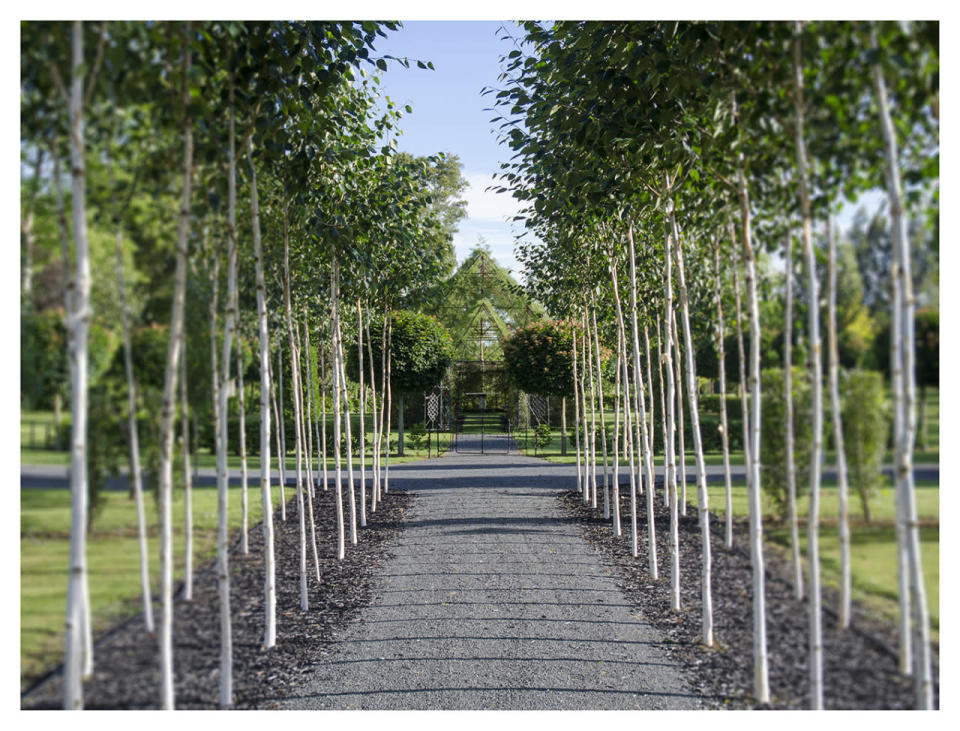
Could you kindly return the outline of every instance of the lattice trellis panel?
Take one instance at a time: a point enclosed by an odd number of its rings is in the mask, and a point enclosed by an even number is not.
[[[532,425],[537,426],[547,423],[549,418],[548,402],[547,397],[537,394],[530,394],[528,398],[530,417],[530,421]]]

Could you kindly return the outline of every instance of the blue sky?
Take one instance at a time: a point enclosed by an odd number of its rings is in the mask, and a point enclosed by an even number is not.
[[[484,86],[498,86],[499,59],[515,47],[510,40],[500,40],[504,28],[518,38],[521,34],[511,22],[485,21],[406,21],[398,32],[389,34],[376,45],[379,53],[433,62],[435,70],[421,70],[412,62],[410,70],[391,62],[388,72],[380,74],[384,93],[401,106],[409,103],[414,111],[401,120],[402,135],[398,140],[398,148],[419,156],[443,152],[459,155],[469,187],[463,197],[467,202],[468,217],[461,222],[454,240],[458,260],[462,261],[482,236],[498,261],[519,277],[519,266],[514,255],[514,240],[523,230],[522,223],[508,222],[518,209],[518,202],[508,195],[484,191],[493,183],[492,174],[498,171],[500,161],[510,157],[509,149],[498,144],[491,119],[497,112],[486,111],[493,103],[492,95],[480,96]],[[846,204],[836,219],[841,232],[848,227],[858,206],[863,204],[872,214],[883,201],[883,191],[870,191],[855,204]]]
[[[380,74],[384,93],[399,105],[410,104],[414,111],[401,119],[402,136],[398,140],[398,148],[419,156],[443,152],[458,155],[463,165],[463,173],[470,186],[463,196],[467,202],[468,218],[462,221],[454,240],[458,260],[463,260],[482,235],[501,264],[516,272],[518,268],[513,251],[514,233],[522,233],[522,224],[509,224],[504,220],[516,214],[518,203],[507,194],[497,194],[483,190],[494,182],[491,176],[498,171],[499,162],[511,156],[509,149],[498,144],[490,119],[497,115],[484,109],[492,106],[492,96],[481,96],[482,87],[498,85],[499,58],[514,47],[509,41],[498,41],[498,29],[505,24],[497,21],[406,21],[401,29],[376,43],[378,53],[432,62],[436,70],[421,70],[412,62],[410,70],[391,62],[388,72]]]

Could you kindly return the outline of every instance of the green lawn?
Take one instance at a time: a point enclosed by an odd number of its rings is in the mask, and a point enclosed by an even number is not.
[[[66,489],[22,489],[20,503],[21,525],[20,557],[21,573],[21,676],[31,676],[60,659],[63,649],[63,630],[66,602],[66,577],[69,555],[70,494]],[[104,628],[119,619],[139,612],[139,550],[137,540],[135,503],[122,492],[109,492],[88,539],[89,588],[95,628]],[[195,488],[193,492],[194,540],[195,560],[198,564],[214,555],[216,532],[216,488]],[[173,497],[175,579],[182,579],[184,545],[182,527],[184,508],[183,491],[176,490]],[[148,496],[148,549],[155,592],[159,589],[159,551],[156,502]],[[241,518],[240,491],[239,487],[230,489],[229,518],[231,527],[239,527]],[[258,488],[249,493],[249,520],[251,527],[261,520],[262,513],[259,492]],[[274,505],[279,504],[279,486],[273,488]]]
[[[21,489],[20,505],[21,627],[21,683],[62,659],[63,631],[66,602],[66,580],[69,555],[70,493],[64,489]],[[124,492],[104,492],[104,506],[95,519],[94,529],[88,540],[89,584],[95,629],[104,628],[125,617],[140,613],[139,553],[135,504]],[[195,564],[215,556],[216,521],[216,488],[195,488],[193,492],[194,538]],[[173,490],[175,580],[183,576],[183,490]],[[155,593],[159,588],[159,550],[156,505],[153,497],[147,496],[150,567]],[[231,528],[239,528],[241,518],[240,487],[230,487],[229,516]],[[258,487],[251,489],[249,497],[251,527],[260,522],[262,513]],[[426,457],[426,449],[413,450],[408,446],[405,458],[391,457],[392,465]],[[214,467],[214,455],[203,454],[200,465]],[[272,491],[275,507],[279,504],[280,490],[276,485]],[[239,467],[239,457],[230,465]],[[450,440],[441,435],[442,445]]]

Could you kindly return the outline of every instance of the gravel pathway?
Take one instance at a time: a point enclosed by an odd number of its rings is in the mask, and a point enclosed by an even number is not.
[[[276,703],[276,707],[304,709],[695,709],[701,706],[683,667],[665,655],[659,633],[630,606],[598,551],[583,539],[578,526],[561,515],[555,496],[570,485],[569,470],[515,454],[491,456],[452,454],[440,459],[391,467],[391,489],[408,490],[416,495],[393,555],[374,584],[372,603],[337,636],[322,662],[316,665],[300,691]]]

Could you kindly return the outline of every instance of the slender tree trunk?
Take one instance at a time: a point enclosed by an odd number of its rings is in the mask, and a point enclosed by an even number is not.
[[[322,339],[319,346],[320,354],[320,374],[319,385],[321,396],[321,452],[322,460],[323,490],[328,491],[327,449],[327,429],[326,424],[327,420],[326,403],[326,371],[325,348]]]
[[[706,468],[699,420],[698,401],[698,394],[696,386],[696,369],[690,323],[688,294],[685,280],[682,242],[673,211],[671,211],[671,221],[676,241],[676,256],[678,284],[683,331],[686,353],[686,370],[688,403],[697,469],[698,507],[701,538],[701,589],[702,611],[702,643],[709,647],[713,647],[713,612],[711,583],[712,579],[712,564]]]
[[[590,389],[591,435],[590,441],[591,447],[591,493],[590,497],[591,505],[594,509],[598,507],[597,492],[597,482],[596,473],[597,469],[596,448],[596,421],[595,376],[593,349],[592,342],[594,335],[590,327],[589,309],[585,306],[584,318],[585,324],[587,351],[588,377]]]
[[[347,451],[347,465],[350,517],[350,536],[352,545],[357,545],[358,539],[356,497],[353,473],[352,448],[351,416],[345,371],[345,361],[342,337],[342,331],[338,309],[336,320],[336,342],[338,375],[341,383],[341,394],[343,401],[343,409]],[[336,275],[336,299],[339,303],[340,296],[339,285],[339,266],[335,261]]]
[[[138,435],[136,385],[134,379],[130,338],[130,326],[126,295],[122,239],[122,234],[118,226],[116,233],[117,280],[120,299],[124,360],[128,397],[128,436],[130,456],[130,480],[133,487],[137,513],[141,587],[145,626],[147,633],[154,634],[154,622],[149,574],[146,529],[146,522],[143,498]]]
[[[602,378],[602,367],[599,346],[599,334],[597,324],[595,294],[591,292],[592,305],[591,312],[593,331],[593,342],[596,359],[596,371],[597,387],[601,434],[601,443],[603,458],[604,518],[609,519],[609,483],[608,474],[609,470],[604,408],[604,396]]]
[[[804,133],[803,71],[801,64],[801,35],[803,31],[802,22],[795,24],[793,51],[795,133],[796,138],[797,172],[802,220],[804,258],[806,263],[809,295],[808,313],[811,360],[812,397],[813,405],[811,445],[807,552],[809,561],[809,642],[810,702],[813,709],[823,709],[823,654],[819,552],[819,514],[822,438],[822,386],[821,343],[819,329],[819,291],[816,276],[816,262],[812,238],[812,216],[808,188],[807,160]]]
[[[249,520],[248,489],[248,474],[245,427],[245,389],[243,375],[245,364],[242,347],[238,337],[237,360],[237,379],[239,430],[239,436],[241,460],[241,554],[249,554],[248,524]]]
[[[271,649],[276,643],[276,602],[273,518],[272,499],[270,483],[271,464],[270,455],[270,399],[271,383],[269,363],[269,337],[261,237],[255,161],[253,155],[252,135],[248,140],[248,156],[251,174],[250,199],[253,239],[255,252],[260,368],[261,377],[260,390],[260,479],[264,543],[264,646]]]
[[[370,331],[370,316],[368,303],[365,303],[366,316],[365,327],[370,379],[372,438],[373,436],[371,474],[371,512],[375,512],[379,494],[379,445],[380,423],[377,413],[377,395],[375,373],[375,363],[372,350],[372,341]]]
[[[579,396],[581,400],[581,411],[582,419],[584,460],[583,497],[584,504],[589,504],[591,492],[591,467],[592,461],[591,454],[592,434],[589,430],[589,425],[587,415],[587,403],[586,392],[589,367],[589,350],[587,346],[589,338],[589,333],[586,327],[586,317],[581,317],[580,325],[582,329],[580,360],[581,366],[579,388]]]
[[[841,551],[841,581],[838,614],[838,626],[843,629],[849,628],[851,615],[850,529],[848,515],[848,487],[846,458],[844,445],[839,388],[839,364],[836,317],[836,247],[829,215],[827,221],[828,261],[828,317],[829,381],[836,462],[838,490],[838,516]]]
[[[664,507],[669,507],[669,490],[666,448],[668,437],[668,431],[672,434],[672,430],[668,425],[666,405],[666,390],[663,370],[664,356],[663,352],[664,334],[664,325],[662,315],[658,326],[657,341],[657,352],[658,374],[661,408],[661,421],[662,445],[664,464],[664,486],[663,491]]]
[[[187,384],[186,338],[184,327],[181,331],[180,384],[181,436],[183,448],[184,492],[184,590],[183,597],[185,601],[192,601],[193,589],[193,522],[192,499],[192,484],[190,470],[190,453]]]
[[[915,497],[912,455],[916,431],[915,390],[915,345],[914,318],[915,304],[912,287],[911,253],[900,180],[898,145],[894,126],[890,114],[885,80],[877,52],[872,65],[881,125],[884,135],[889,208],[894,246],[894,257],[899,263],[894,289],[899,308],[899,333],[891,332],[891,338],[897,345],[901,368],[902,390],[894,393],[903,397],[894,403],[901,415],[895,444],[898,497],[898,523],[903,523],[913,618],[914,667],[916,706],[922,709],[933,708],[932,660],[929,635],[929,617],[924,583]],[[872,51],[878,51],[876,28],[872,25],[869,38]]]
[[[309,474],[310,451],[306,437],[309,433],[309,414],[304,405],[304,389],[302,381],[303,368],[301,359],[302,345],[299,335],[299,329],[294,326],[292,331],[295,333],[296,345],[295,357],[293,361],[295,369],[295,401],[299,410],[298,422],[300,453],[297,462],[298,475],[303,473],[302,467],[306,467],[304,479],[304,485],[306,492],[307,515],[310,525],[310,541],[317,583],[321,582],[321,574],[318,554],[312,478]]]
[[[673,340],[671,315],[673,306],[672,258],[673,234],[670,230],[665,238],[664,255],[664,309],[663,313],[664,333],[664,349],[663,356],[666,375],[666,400],[667,438],[665,455],[666,473],[666,482],[669,487],[671,583],[671,608],[676,611],[680,611],[680,578],[679,555],[678,516],[676,474],[676,466],[674,458],[674,423],[675,395],[674,374],[671,361],[671,344]],[[667,212],[672,215],[672,201]]]
[[[724,344],[725,328],[722,303],[722,294],[720,270],[720,247],[718,239],[714,254],[714,259],[717,317],[717,342],[720,395],[721,436],[723,456],[725,488],[725,545],[729,550],[733,544],[732,485],[729,452],[729,428],[727,415],[726,400],[725,349]]]
[[[300,373],[300,405],[306,400],[306,405],[303,411],[303,430],[306,442],[306,451],[303,458],[304,470],[307,477],[307,488],[310,492],[310,499],[313,500],[313,428],[311,422],[313,415],[313,380],[310,367],[310,345],[308,340],[307,313],[307,308],[303,307],[303,341],[300,340],[300,329],[297,330],[297,347],[300,351],[302,366]],[[306,371],[307,385],[303,385],[304,370]]]
[[[313,388],[313,371],[311,366],[312,356],[309,339],[309,329],[307,321],[308,313],[305,305],[303,311],[303,345],[305,352],[303,359],[305,365],[307,385],[306,389],[301,386],[301,390],[305,391],[306,403],[306,409],[304,413],[304,427],[307,447],[305,460],[307,477],[307,483],[310,493],[311,501],[314,497],[315,485],[313,466],[313,431],[312,424],[314,415]]]
[[[673,340],[673,346],[675,358],[674,368],[677,387],[677,429],[679,445],[678,450],[679,493],[680,515],[686,517],[686,495],[685,434],[683,399],[682,355],[680,343],[680,338],[675,309],[671,313]],[[675,239],[678,250],[680,246],[680,240],[675,231]]]
[[[286,484],[287,464],[287,455],[285,435],[285,416],[283,382],[282,353],[282,345],[278,340],[277,364],[278,394],[277,392],[280,447],[278,458],[279,462],[278,467],[280,471],[281,481],[282,486]]]
[[[359,297],[357,301],[358,323],[357,333],[358,363],[359,395],[359,421],[360,455],[360,526],[365,528],[367,524],[366,511],[365,433],[364,412],[366,404],[364,383],[363,360],[363,314]]]
[[[319,400],[317,391],[321,386],[322,375],[319,370],[319,359],[317,351],[321,349],[320,344],[315,350],[310,344],[309,327],[305,327],[305,331],[310,371],[310,395],[311,401],[310,412],[313,423],[313,430],[316,447],[317,468],[313,481],[314,488],[319,487],[322,467],[320,463],[322,450],[320,419],[318,413],[317,405]],[[313,457],[311,455],[311,473],[313,470],[312,463]],[[306,320],[307,314],[306,309],[304,315]]]
[[[230,365],[236,319],[237,292],[236,209],[236,174],[235,123],[232,71],[229,91],[228,194],[227,221],[228,256],[228,288],[225,304],[220,382],[218,392],[217,484],[218,490],[217,573],[220,608],[220,685],[219,702],[221,707],[232,707],[232,632],[230,608],[230,585],[228,548],[228,509],[229,493],[228,444],[229,438],[228,401],[231,394]]]
[[[345,556],[345,531],[342,494],[341,440],[341,410],[339,369],[337,339],[338,304],[336,281],[336,265],[335,256],[331,251],[331,300],[332,308],[330,325],[331,329],[332,355],[333,359],[332,370],[332,378],[334,421],[334,452],[337,526],[338,526],[337,551],[338,559],[342,560]]]
[[[647,481],[646,502],[649,566],[650,578],[655,580],[659,579],[656,540],[654,503],[655,497],[655,469],[652,446],[653,440],[653,388],[650,365],[650,345],[647,326],[645,324],[644,333],[649,393],[651,400],[651,421],[648,429],[645,418],[642,382],[642,373],[635,373],[635,377],[642,384],[639,388],[639,401],[641,433],[644,450],[644,459]],[[636,321],[634,316],[634,337],[637,338]]]
[[[618,331],[618,339],[620,343],[618,366],[618,380],[622,379],[624,394],[624,439],[629,458],[631,493],[632,554],[635,558],[638,553],[638,534],[636,500],[636,465],[634,459],[634,450],[631,444],[631,428],[633,424],[630,402],[630,391],[628,371],[627,339],[623,311],[616,274],[616,268],[613,267],[613,290],[616,308]],[[614,482],[615,506],[616,534],[620,536],[619,525],[620,520],[619,509],[619,480],[616,472]],[[619,464],[619,455],[615,455],[615,466]],[[638,356],[638,350],[634,342],[634,354]],[[618,387],[618,408],[620,395]],[[642,381],[635,381],[635,386]]]
[[[161,707],[168,710],[174,707],[172,628],[173,612],[173,553],[171,501],[174,411],[178,361],[180,354],[181,331],[183,327],[187,255],[189,238],[193,151],[192,121],[189,115],[189,91],[187,82],[190,68],[190,25],[188,21],[184,27],[182,63],[182,93],[184,154],[182,171],[183,183],[178,229],[170,335],[166,358],[160,434],[159,481],[158,486],[161,542],[161,591],[162,611],[160,627],[160,675]]]
[[[277,449],[278,477],[281,498],[280,502],[281,512],[281,520],[286,523],[286,513],[285,484],[283,477],[281,463],[282,446],[280,438],[280,431],[278,428],[275,432],[275,445]],[[276,395],[275,380],[271,370],[270,385],[270,394],[274,416],[274,421],[279,424],[281,420]],[[277,345],[278,352],[282,345],[278,338]],[[268,363],[268,368],[272,370],[272,365]],[[278,354],[278,367],[279,365],[279,352]]]
[[[301,415],[298,397],[298,360],[294,335],[290,291],[288,209],[285,202],[283,213],[283,237],[284,245],[283,284],[288,342],[290,351],[291,383],[294,413],[294,431],[296,459],[296,494],[299,529],[299,570],[300,606],[302,611],[307,611],[309,607],[307,583],[307,558],[306,515],[303,492]]]
[[[583,476],[581,466],[581,443],[580,436],[581,428],[578,377],[578,368],[577,347],[576,328],[571,321],[572,347],[573,363],[572,367],[574,391],[575,419],[576,460],[577,470],[577,487],[578,493],[582,494],[583,490]]]
[[[738,348],[739,378],[740,382],[738,386],[741,404],[744,461],[746,466],[748,489],[752,478],[750,451],[750,413],[747,389],[746,362],[746,353],[743,340],[742,317],[739,281],[739,257],[736,250],[736,238],[732,220],[730,220],[730,231],[731,239],[734,245],[733,277],[735,300],[737,340]]]
[[[743,222],[743,252],[746,265],[746,284],[751,336],[750,357],[750,444],[749,483],[751,555],[753,570],[754,610],[754,695],[758,702],[769,703],[769,677],[765,618],[765,592],[761,500],[760,469],[761,404],[760,397],[760,323],[755,262],[750,233],[749,197],[742,168],[739,172],[741,211]]]
[[[43,156],[43,148],[37,144],[30,191],[27,197],[25,208],[22,213],[20,230],[23,253],[22,260],[22,276],[21,285],[23,308],[32,310],[33,304],[33,288],[32,283],[34,238],[33,227],[35,203],[40,187],[40,178]]]
[[[623,358],[624,344],[618,321],[618,338],[616,358],[615,395],[615,417],[614,426],[612,494],[610,502],[612,502],[613,532],[618,538],[621,534],[619,502],[620,425],[621,403],[621,369],[620,365]],[[617,275],[615,264],[612,264],[612,277],[615,295],[618,299],[617,283],[616,279]],[[622,313],[618,311],[618,316],[622,317]]]
[[[796,491],[796,482],[793,398],[792,383],[792,334],[793,302],[792,285],[793,277],[792,238],[789,232],[785,237],[785,285],[784,372],[784,388],[786,440],[785,449],[788,504],[788,517],[790,530],[793,567],[794,594],[797,600],[802,600],[804,596],[802,564],[800,554]]]
[[[86,437],[88,394],[88,335],[90,318],[90,264],[86,231],[84,122],[83,117],[83,23],[75,20],[72,26],[72,77],[69,102],[73,224],[76,259],[76,274],[72,307],[68,309],[67,330],[71,378],[72,425],[70,474],[71,494],[70,569],[67,594],[66,629],[63,693],[63,708],[69,710],[83,708],[82,678],[92,663],[92,647],[87,647],[86,637],[89,624],[89,603],[86,588],[86,546],[88,483],[87,472]]]
[[[383,491],[386,495],[389,491],[390,438],[391,430],[392,394],[392,315],[390,312],[388,303],[387,314],[389,318],[387,327],[386,350],[386,434],[384,474],[383,485]]]
[[[644,307],[644,341],[646,365],[646,382],[644,387],[649,398],[649,414],[643,423],[649,430],[649,443],[651,459],[651,469],[655,469],[654,431],[655,417],[655,394],[652,376],[651,352],[648,323],[649,317]],[[650,489],[653,489],[653,482],[650,482]],[[641,388],[640,394],[642,397],[643,391]]]

